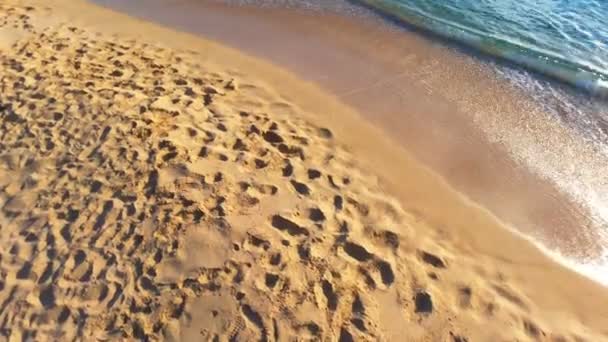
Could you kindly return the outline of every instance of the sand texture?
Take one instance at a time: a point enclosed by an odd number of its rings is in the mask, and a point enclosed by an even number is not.
[[[373,170],[363,166],[332,128],[315,124],[278,92],[280,85],[268,86],[222,60],[215,65],[199,64],[204,51],[182,51],[166,47],[149,36],[149,41],[133,40],[60,21],[61,13],[52,8],[20,6],[21,0],[0,6],[0,340],[45,340],[328,341],[600,341],[608,335],[567,310],[541,311],[493,260],[464,247],[446,227],[433,225],[392,196]]]

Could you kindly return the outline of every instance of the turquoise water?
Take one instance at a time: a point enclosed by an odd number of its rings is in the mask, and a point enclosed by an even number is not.
[[[353,2],[366,5],[394,18],[449,39],[459,42],[496,57],[502,58],[531,70],[602,96],[608,96],[608,1],[604,0],[410,0],[354,0]]]

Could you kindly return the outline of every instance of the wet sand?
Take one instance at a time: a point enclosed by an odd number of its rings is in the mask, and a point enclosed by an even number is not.
[[[73,0],[44,1],[10,0],[0,5],[0,64],[2,69],[0,169],[0,335],[6,340],[194,340],[319,340],[512,341],[600,341],[608,338],[608,310],[599,304],[608,301],[606,289],[557,264],[517,235],[509,233],[492,214],[468,200],[412,157],[382,131],[360,119],[358,113],[327,92],[275,66],[220,45]]]

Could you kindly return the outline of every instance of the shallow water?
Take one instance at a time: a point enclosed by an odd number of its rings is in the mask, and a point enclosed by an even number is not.
[[[584,0],[570,1],[548,0],[541,1],[487,0],[480,1],[468,0],[446,1],[430,0],[354,0],[353,2],[367,5],[393,18],[443,37],[466,45],[489,55],[501,58],[602,97],[608,97],[608,18],[608,4],[601,0]]]
[[[572,1],[558,0],[454,0],[450,1],[432,0],[384,0],[397,4],[406,11],[416,15],[438,21],[443,25],[448,25],[499,41],[505,41],[524,49],[535,51],[539,54],[546,54],[581,65],[605,74],[608,70],[608,2],[601,0],[576,0]]]

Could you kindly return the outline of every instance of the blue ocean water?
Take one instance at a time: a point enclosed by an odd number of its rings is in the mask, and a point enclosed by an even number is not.
[[[608,1],[604,0],[408,0],[355,0],[352,2],[364,4],[394,18],[449,39],[454,40],[494,56],[505,59],[532,70],[603,96],[608,96]]]

